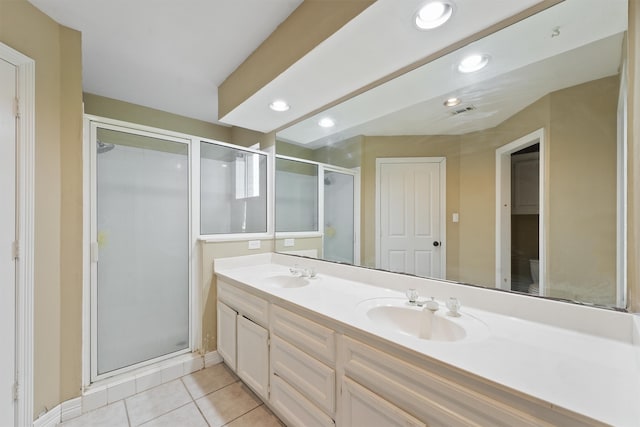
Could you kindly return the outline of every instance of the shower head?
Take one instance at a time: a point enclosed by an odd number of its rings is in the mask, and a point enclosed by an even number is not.
[[[110,143],[105,143],[99,140],[97,140],[97,154],[105,153],[112,150],[115,146],[114,144]]]

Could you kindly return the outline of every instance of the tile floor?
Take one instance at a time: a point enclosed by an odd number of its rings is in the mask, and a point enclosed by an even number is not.
[[[223,364],[218,364],[114,403],[60,424],[61,427],[133,427],[137,426],[154,427],[219,427],[223,426],[234,427],[280,427],[285,425]]]

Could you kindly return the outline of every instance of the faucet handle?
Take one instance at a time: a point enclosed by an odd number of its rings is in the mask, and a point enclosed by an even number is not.
[[[297,276],[298,276],[301,274],[301,270],[297,263],[294,266],[289,268],[289,272],[290,271],[292,275]]]
[[[415,305],[419,296],[417,290],[413,288],[409,288],[405,293],[408,299],[409,299],[408,303],[411,305]]]
[[[454,297],[450,297],[446,302],[446,306],[449,310],[447,314],[454,317],[459,317],[460,315],[459,310],[461,306],[461,305],[458,299]]]

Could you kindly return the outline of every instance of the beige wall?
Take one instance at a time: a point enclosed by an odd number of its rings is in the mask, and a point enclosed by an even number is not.
[[[198,120],[150,108],[88,93],[83,93],[84,113],[98,116],[115,119],[162,129],[188,134],[225,142],[230,142],[232,138],[232,128]]]
[[[617,104],[619,89],[617,77],[611,77],[553,93],[550,100],[551,116],[549,153],[549,214],[547,272],[550,295],[577,300],[611,305],[615,304],[616,286],[616,139]]]
[[[295,237],[294,240],[294,246],[286,247],[284,245],[284,238],[275,238],[275,252],[286,253],[292,251],[315,250],[317,251],[317,257],[322,259],[323,253],[322,237]]]
[[[81,357],[82,220],[82,157],[81,68],[80,33],[61,26],[39,11],[25,0],[0,0],[0,41],[34,59],[36,64],[35,225],[36,244],[35,249],[34,330],[34,411],[36,415],[47,409],[53,408],[63,400],[80,395]]]

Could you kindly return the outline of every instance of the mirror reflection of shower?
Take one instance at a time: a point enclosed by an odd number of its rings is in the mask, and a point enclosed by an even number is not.
[[[105,153],[112,150],[115,146],[113,143],[107,143],[100,140],[97,140],[97,154],[100,154]]]

